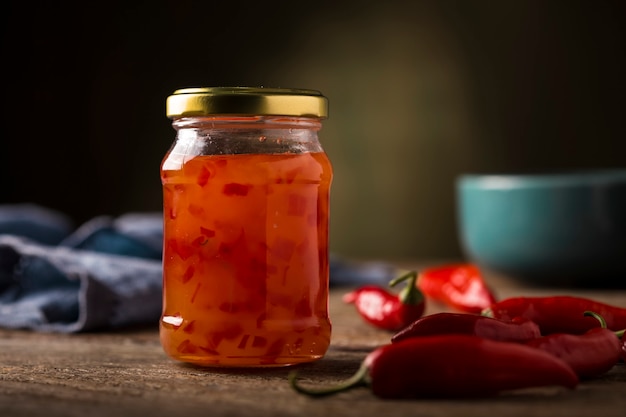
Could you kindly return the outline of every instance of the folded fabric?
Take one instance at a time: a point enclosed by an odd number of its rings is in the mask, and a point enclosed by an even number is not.
[[[70,218],[63,214],[55,210],[28,203],[21,204],[12,204],[0,205],[0,234],[7,234],[21,236],[29,238],[44,244],[55,245],[68,236],[73,230],[75,226]]]
[[[108,216],[95,217],[74,230],[67,217],[53,210],[33,205],[20,205],[0,206],[0,327],[41,331],[72,333],[105,329],[117,329],[132,325],[158,324],[162,306],[162,268],[161,264],[163,236],[162,213],[129,213],[115,218]],[[357,262],[331,254],[330,265],[330,286],[369,284],[387,284],[396,274],[395,267],[384,262]]]
[[[387,288],[390,281],[398,276],[399,272],[399,268],[394,264],[384,261],[368,261],[356,260],[343,257],[336,254],[331,254],[330,259],[330,285],[333,287],[367,285],[379,285]]]
[[[11,328],[20,328],[44,331],[75,332],[108,328],[116,328],[137,324],[156,323],[161,312],[161,262],[122,255],[105,254],[60,246],[55,247],[38,244],[21,237],[6,235],[0,237],[0,325]]]
[[[119,217],[99,216],[85,223],[75,230],[66,216],[51,209],[30,204],[0,206],[0,327],[60,332],[77,332],[122,327],[139,324],[158,323],[162,302],[162,275],[161,262],[162,240],[162,213],[130,213]]]
[[[67,247],[93,251],[103,253],[123,255],[156,260],[160,261],[162,256],[163,222],[161,213],[129,213],[116,218],[108,216],[100,216],[86,222],[70,235],[61,241],[58,245]]]

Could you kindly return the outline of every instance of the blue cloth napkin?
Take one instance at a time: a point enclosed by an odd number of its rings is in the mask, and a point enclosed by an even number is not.
[[[115,218],[108,216],[95,217],[76,229],[65,215],[44,207],[28,204],[0,206],[0,327],[50,332],[72,333],[108,329],[118,329],[133,325],[158,324],[162,305],[162,273],[161,264],[163,231],[161,213],[129,213]],[[396,274],[395,266],[382,262],[357,262],[331,254],[330,265],[330,286],[370,284],[386,285]]]
[[[29,204],[0,206],[0,327],[69,333],[157,323],[161,312],[162,288],[161,254],[162,248],[162,213],[132,213],[116,218],[106,216],[96,217],[75,229],[66,216],[51,209]]]

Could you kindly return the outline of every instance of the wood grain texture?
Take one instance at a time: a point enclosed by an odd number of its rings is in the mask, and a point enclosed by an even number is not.
[[[389,415],[406,416],[478,416],[491,415],[533,417],[561,415],[574,416],[600,415],[604,417],[623,416],[626,409],[626,364],[618,364],[606,375],[583,383],[575,390],[556,388],[531,389],[505,394],[495,398],[475,400],[437,400],[393,401],[377,399],[365,388],[359,388],[330,397],[314,399],[297,394],[288,386],[287,375],[292,368],[271,368],[255,370],[199,368],[175,362],[164,354],[159,344],[158,329],[154,328],[128,329],[124,332],[69,335],[47,334],[22,331],[0,330],[0,413],[2,417],[25,416],[116,416],[357,416],[361,417]],[[331,347],[327,355],[318,362],[298,367],[302,384],[319,385],[333,384],[348,377],[355,371],[366,354],[377,346],[388,342],[390,334],[373,328],[362,321],[352,306],[343,304],[340,297],[347,289],[337,288],[332,291],[330,303],[333,332]],[[579,294],[626,306],[626,291],[593,290],[559,290],[527,288],[500,277],[490,276],[489,281],[501,298],[513,295]],[[442,311],[442,306],[430,305],[427,312]]]

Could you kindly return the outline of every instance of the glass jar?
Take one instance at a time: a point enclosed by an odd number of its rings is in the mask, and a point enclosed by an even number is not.
[[[318,139],[321,122],[327,115],[327,99],[317,91],[305,90],[236,87],[232,88],[197,88],[176,90],[167,100],[167,114],[177,132],[175,142],[164,158],[161,167],[164,203],[163,312],[160,324],[160,339],[165,352],[174,359],[205,366],[283,366],[317,360],[325,354],[330,343],[331,325],[328,312],[328,285],[329,271],[328,248],[329,194],[332,177],[331,164]]]

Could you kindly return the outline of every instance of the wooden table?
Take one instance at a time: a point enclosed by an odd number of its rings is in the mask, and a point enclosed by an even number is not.
[[[288,368],[252,370],[226,370],[204,369],[178,363],[165,356],[159,344],[158,331],[156,327],[112,333],[96,333],[73,335],[43,334],[24,331],[0,330],[0,417],[25,416],[116,416],[335,416],[486,416],[601,416],[626,416],[626,365],[619,363],[609,373],[599,378],[581,383],[575,390],[552,388],[531,389],[505,394],[495,398],[472,400],[424,400],[398,401],[382,400],[372,395],[368,388],[360,388],[329,397],[315,399],[296,394],[287,383]],[[333,332],[331,347],[323,360],[299,368],[303,384],[322,385],[335,383],[352,375],[368,352],[389,340],[389,333],[376,330],[362,321],[352,306],[341,303],[341,295],[348,289],[338,288],[332,291],[330,303]],[[514,295],[542,295],[560,293],[579,294],[626,306],[626,290],[603,290],[585,291],[526,288],[501,277],[487,276],[488,280],[501,298]],[[439,306],[429,306],[428,312],[439,311]]]

